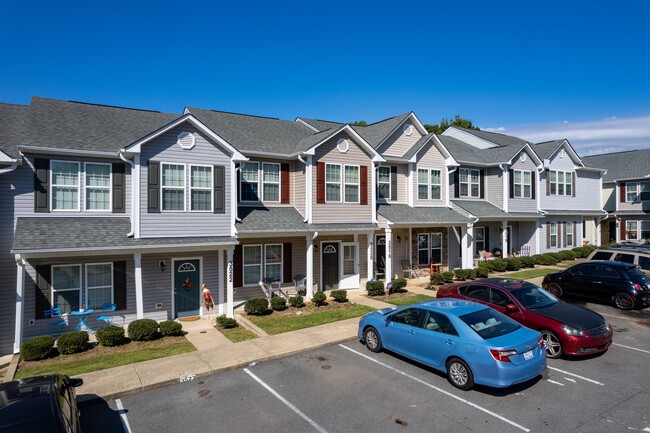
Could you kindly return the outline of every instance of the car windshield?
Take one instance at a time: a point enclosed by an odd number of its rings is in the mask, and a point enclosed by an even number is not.
[[[497,337],[508,334],[520,328],[521,325],[502,314],[490,308],[487,308],[483,310],[461,316],[460,317],[464,322],[484,339],[488,339]]]
[[[511,291],[511,293],[523,307],[529,310],[547,307],[553,305],[560,303],[555,297],[545,290],[534,285],[529,286],[516,290]]]

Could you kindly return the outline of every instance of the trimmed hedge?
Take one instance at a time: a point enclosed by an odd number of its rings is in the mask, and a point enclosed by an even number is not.
[[[332,290],[331,292],[331,296],[333,297],[335,301],[340,303],[348,301],[347,300],[347,291],[345,290]]]
[[[317,306],[325,305],[327,297],[325,293],[318,291],[320,292],[315,292],[311,302]]]
[[[42,359],[48,356],[51,352],[53,348],[55,340],[52,336],[40,336],[24,341],[21,346],[20,353],[21,358],[26,361],[30,361]]]
[[[454,272],[456,280],[461,281],[463,281],[469,278],[471,274],[470,270],[462,269],[456,269],[452,272]]]
[[[554,254],[550,253],[544,253],[546,254],[542,254],[542,263],[540,264],[553,266],[557,264],[560,260],[557,259]]]
[[[292,307],[299,308],[303,306],[304,305],[304,301],[302,296],[295,296],[289,298],[289,303]]]
[[[450,271],[446,271],[448,272],[444,272],[440,273],[444,282],[447,283],[453,283],[454,273]]]
[[[435,273],[430,276],[430,284],[435,285],[441,285],[445,284],[444,278],[443,278],[441,274],[437,273]]]
[[[238,325],[235,319],[226,317],[227,316],[218,316],[216,320],[218,325],[225,329],[232,328],[238,327]]]
[[[506,260],[505,258],[506,264],[506,269],[512,271],[516,271],[520,270],[522,266],[522,261],[518,258],[507,258]]]
[[[160,329],[163,336],[178,336],[182,335],[182,324],[172,320],[162,321],[159,325]]]
[[[564,260],[574,260],[577,256],[578,255],[574,252],[570,250],[563,250],[558,253],[562,258]]]
[[[82,352],[88,349],[89,336],[88,332],[84,331],[74,331],[61,334],[57,340],[57,345],[58,351],[62,354],[70,354]]]
[[[384,295],[385,291],[383,282],[379,281],[368,281],[366,284],[366,289],[369,297],[370,296],[377,296]]]
[[[487,278],[489,275],[489,269],[480,267],[475,269],[477,274],[477,278]]]
[[[267,298],[254,298],[246,301],[244,308],[245,312],[250,315],[261,315],[265,314],[268,308],[269,304]]]
[[[405,278],[398,278],[391,281],[392,286],[391,291],[391,293],[399,293],[406,292],[405,288],[408,282]]]
[[[562,255],[558,252],[550,252],[552,253],[547,253],[554,257],[557,261],[558,262],[562,261],[563,260]]]
[[[480,262],[478,265],[478,269],[484,269],[488,271],[488,273],[494,271],[494,268],[491,262],[493,261],[487,261],[485,262]]]
[[[156,339],[158,336],[158,324],[155,320],[151,319],[140,319],[132,322],[128,325],[128,334],[130,339],[137,341],[148,341]]]
[[[126,343],[125,333],[124,328],[112,325],[110,326],[98,329],[95,333],[95,335],[98,341],[102,346],[111,347],[118,346]]]
[[[522,267],[530,268],[534,268],[534,267],[536,263],[534,258],[526,256],[521,256],[523,257],[519,257],[519,259],[522,265]]]
[[[494,271],[498,272],[502,272],[506,271],[507,267],[507,262],[503,259],[496,259],[491,261],[493,268]]]
[[[276,311],[281,311],[286,309],[287,307],[286,301],[284,297],[274,297],[273,299],[272,297],[270,304],[272,309]]]

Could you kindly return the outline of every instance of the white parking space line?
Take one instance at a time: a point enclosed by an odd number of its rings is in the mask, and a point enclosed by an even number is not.
[[[565,385],[559,382],[554,381],[549,379],[547,379],[547,381],[553,384],[555,384],[561,386],[565,386]]]
[[[599,385],[604,386],[604,384],[600,382],[581,376],[576,374],[546,365],[548,369],[560,372],[564,374],[579,378],[592,383]]]
[[[120,417],[123,426],[126,433],[132,433],[127,416],[120,399],[116,399],[115,401]]]
[[[643,319],[633,318],[617,315],[606,313],[605,313],[598,311],[598,313],[604,316],[619,318],[624,320],[638,322],[645,323],[647,319]]]
[[[318,431],[321,433],[329,433],[325,429],[320,426],[287,400],[274,390],[268,385],[246,368],[242,369],[256,381],[287,406],[311,425]]]
[[[577,383],[576,380],[570,378],[564,377],[564,379],[571,382],[575,384]]]
[[[624,345],[616,343],[612,343],[612,345],[614,345],[622,347],[633,350],[639,351],[645,353],[650,354],[650,351],[636,348],[629,346]]]
[[[449,392],[428,383],[414,376],[408,374],[373,358],[367,355],[345,346],[339,343],[339,346],[347,350],[365,358],[375,363],[407,377],[413,380],[437,391],[456,400],[466,404],[503,421],[523,431],[528,432],[531,430],[518,424],[500,415],[490,411],[467,400],[456,396]]]

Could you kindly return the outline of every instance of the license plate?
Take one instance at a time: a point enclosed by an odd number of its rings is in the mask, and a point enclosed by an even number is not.
[[[534,357],[533,352],[531,349],[530,351],[524,352],[523,357],[524,355],[524,360],[528,360]]]

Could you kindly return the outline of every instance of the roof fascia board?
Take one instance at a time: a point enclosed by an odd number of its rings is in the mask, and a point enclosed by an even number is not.
[[[100,158],[118,158],[119,153],[118,151],[114,152],[96,151],[85,150],[65,149],[45,147],[35,146],[19,145],[18,148],[21,151],[26,151],[29,153],[39,153],[59,155],[75,155],[90,156]]]
[[[345,124],[340,127],[311,147],[302,153],[306,155],[315,155],[315,149],[337,134],[346,130],[350,132],[349,133],[356,141],[367,149],[372,156],[372,160],[375,162],[382,162],[386,160],[367,142],[348,124]]]
[[[2,151],[0,151],[0,163],[10,163],[12,164],[17,162],[18,160],[11,157]]]
[[[315,132],[322,132],[310,124],[299,117],[298,117],[294,120],[299,123],[309,128]]]
[[[421,135],[425,135],[428,133],[413,111],[411,111],[408,116],[407,116],[388,134],[382,140],[375,148],[380,149],[383,144],[398,130],[400,126],[404,124],[408,119],[413,118],[414,120],[413,122],[416,126]]]
[[[582,166],[583,167],[577,167],[576,170],[583,171],[599,172],[603,173],[603,176],[608,171],[607,169],[603,169],[599,168]]]
[[[255,157],[257,156],[266,157],[270,157],[278,159],[295,160],[299,153],[287,154],[282,154],[267,152],[248,150],[241,150],[242,154]]]
[[[110,254],[111,252],[118,251],[126,251],[131,250],[135,251],[142,250],[160,249],[167,248],[171,249],[178,248],[186,248],[190,247],[194,248],[218,246],[233,245],[238,245],[238,240],[234,239],[215,242],[196,243],[176,244],[163,244],[157,245],[135,246],[101,247],[91,247],[48,249],[11,250],[11,254],[51,253],[64,252],[79,252],[88,251],[90,252],[105,251]]]
[[[503,162],[489,163],[482,163],[478,162],[468,161],[457,160],[456,163],[459,165],[468,165],[472,166],[489,167],[497,167],[500,165],[506,165],[511,164],[507,161]]]
[[[566,147],[566,148],[574,157],[579,163],[581,167],[584,167],[584,164],[582,160],[567,139],[564,139],[562,145]]]

